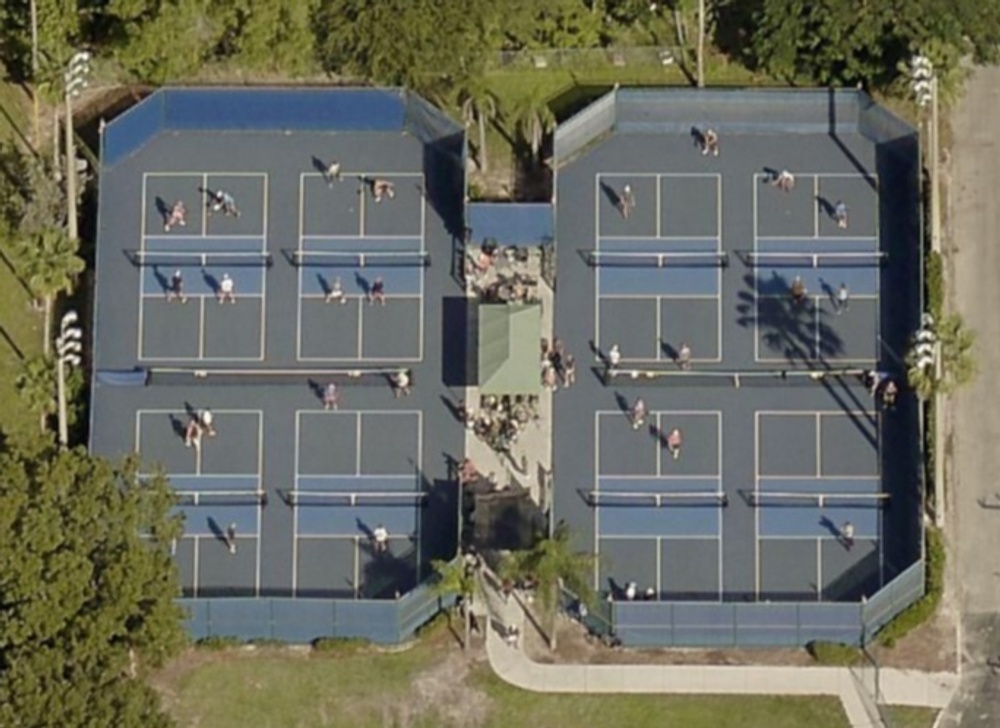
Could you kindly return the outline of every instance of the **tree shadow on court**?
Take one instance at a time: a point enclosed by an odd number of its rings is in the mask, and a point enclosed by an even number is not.
[[[817,358],[836,355],[843,350],[843,343],[838,334],[816,314],[815,302],[810,298],[803,302],[795,302],[791,296],[791,282],[776,271],[772,271],[768,279],[760,279],[751,272],[743,278],[748,289],[738,292],[737,323],[743,327],[759,326],[761,342],[773,352],[778,352],[791,364],[816,363]],[[814,351],[819,338],[819,351]]]

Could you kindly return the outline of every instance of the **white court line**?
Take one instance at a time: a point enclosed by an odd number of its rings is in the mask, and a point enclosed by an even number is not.
[[[302,361],[303,297],[303,267],[299,264],[297,272],[298,292],[296,331],[296,359]],[[304,212],[304,185],[305,175],[300,173],[298,203],[298,230],[297,251],[300,257],[303,252]]]
[[[754,362],[760,361],[760,342],[761,334],[760,329],[759,286],[759,277],[757,271],[752,269],[751,273],[754,281],[753,287],[754,309]],[[753,251],[755,260],[758,250],[758,204],[757,173],[754,173],[752,180],[753,214]],[[757,591],[756,595],[759,599],[759,576],[760,566],[758,549],[757,559],[758,558],[757,568],[758,576]]]
[[[386,294],[385,298],[388,300],[418,300],[422,296],[413,294]],[[301,298],[305,300],[310,300],[319,299],[325,301],[326,295],[322,293],[310,293],[308,294],[302,294]],[[366,303],[366,297],[362,294],[344,295],[345,300],[352,300],[356,299],[361,303]]]
[[[300,236],[304,240],[358,241],[375,239],[396,240],[417,240],[418,234],[403,235],[395,234],[383,234],[367,236],[363,235],[334,235],[312,234],[304,234]]]
[[[656,357],[655,360],[659,361],[665,358],[663,350],[665,342],[663,338],[662,323],[661,300],[659,296],[655,296],[654,337]]]
[[[709,541],[718,542],[718,537],[710,535],[662,535],[658,536],[640,535],[618,534],[614,535],[601,536],[602,540],[647,543],[651,540],[659,539],[663,541]]]
[[[814,420],[815,434],[816,460],[816,469],[815,476],[820,478],[822,471],[821,463],[822,461],[822,451],[821,414],[816,411]]]
[[[366,201],[368,190],[367,177],[362,176],[362,180],[359,195],[360,199],[359,204],[359,236],[364,238],[365,232],[365,223]]]
[[[364,310],[367,304],[366,300],[359,301],[357,321],[357,359],[364,359]]]
[[[359,596],[361,591],[360,572],[360,536],[356,535],[354,537],[353,551],[354,557],[353,582],[355,597]]]
[[[600,276],[598,267],[594,267],[593,271],[594,279],[595,312],[594,323],[594,343],[599,353],[604,353],[604,345],[600,336]],[[595,175],[594,188],[594,213],[595,219],[594,246],[599,252],[601,239],[600,232],[600,218],[601,214],[600,203],[600,173]]]
[[[656,575],[655,582],[656,598],[659,599],[659,597],[662,592],[662,542],[661,537],[657,536],[655,540],[656,548],[655,562],[656,566]]]
[[[193,597],[197,597],[199,589],[199,581],[200,543],[200,536],[194,535],[192,575],[192,583]]]
[[[759,601],[761,582],[761,545],[760,522],[760,508],[754,508],[754,521],[755,537],[754,541],[755,563],[755,599]],[[754,410],[754,474],[754,491],[755,497],[760,491],[761,449],[760,426],[760,411]]]
[[[822,540],[818,537],[816,540],[816,583],[817,601],[822,601],[823,584],[822,577],[823,572],[822,567]]]
[[[599,591],[600,585],[600,540],[599,527],[600,509],[593,505],[591,509],[593,513],[594,525],[594,553],[595,555],[593,567],[594,571],[594,589]],[[599,427],[599,415],[595,412],[594,425],[594,445],[593,449],[594,453],[594,475],[593,490],[600,492],[599,459],[600,444]]]
[[[356,454],[355,473],[361,473],[362,448],[362,414],[359,410],[356,414]]]
[[[370,363],[381,362],[379,363],[401,364],[405,363],[410,364],[415,363],[419,363],[420,359],[413,357],[378,357],[368,356],[362,357],[358,356],[348,357],[316,357],[300,357],[298,361],[307,362],[343,362],[354,363],[362,361]]]
[[[137,356],[139,360],[143,360],[144,318],[144,307],[142,302],[145,294],[145,275],[141,266],[138,270],[140,281],[138,321],[137,340]],[[147,173],[143,173],[142,181],[140,223],[140,251],[145,252],[146,246],[145,228],[146,224],[147,204]]]
[[[425,332],[424,328],[425,308],[425,301],[426,269],[422,268],[420,272],[420,293],[418,327],[418,357],[420,361],[424,361],[424,344]],[[421,252],[426,254],[426,208],[427,204],[426,195],[421,194],[420,199],[421,210],[420,237]],[[423,188],[426,189],[426,181],[422,176],[421,183]]]
[[[720,238],[717,236],[711,236],[691,235],[687,236],[679,235],[664,235],[655,236],[633,235],[626,236],[618,235],[601,235],[600,239],[607,242],[624,241],[647,241],[657,243],[675,241],[681,242],[690,241],[716,241]]]
[[[190,293],[186,295],[188,299],[207,299],[213,302],[217,300],[216,294],[208,293]],[[264,293],[238,293],[238,300],[256,300],[265,298]],[[159,293],[144,293],[141,297],[145,300],[165,300],[165,294]]]
[[[812,206],[814,222],[813,231],[814,238],[819,238],[819,232],[820,220],[819,211],[820,189],[820,180],[819,175],[813,178],[814,182],[813,199],[814,203]]]
[[[721,477],[718,475],[708,475],[704,474],[682,475],[660,474],[647,475],[627,474],[622,474],[600,473],[598,478],[621,480],[650,480],[655,479],[667,481],[676,480],[695,480],[718,481]]]
[[[416,467],[415,480],[418,491],[423,491],[423,485],[422,481],[423,473],[423,411],[418,409],[418,433]],[[418,567],[422,563],[421,538],[423,519],[422,515],[418,510],[415,529],[415,548]]]
[[[261,237],[266,239],[268,237],[269,213],[269,174],[265,172],[261,173],[262,179],[262,226]],[[266,251],[266,243],[264,248]]]
[[[658,238],[662,233],[662,187],[660,174],[656,176],[656,234]]]
[[[256,509],[256,563],[255,586],[255,595],[260,597],[261,581],[261,572],[262,526],[261,526],[263,507],[263,502],[258,502]],[[261,410],[258,420],[258,443],[257,441],[258,453],[257,461],[258,485],[259,489],[264,492],[263,456],[264,442],[263,413]]]
[[[299,508],[292,508],[293,516],[292,568],[291,579],[291,591],[293,595],[297,595],[298,565],[299,518],[298,513]],[[298,491],[298,479],[300,471],[300,445],[301,441],[300,437],[301,419],[302,410],[296,410],[295,415],[295,439],[294,466],[295,480],[294,487]]]
[[[147,175],[153,177],[206,177],[210,176],[217,177],[259,177],[266,176],[266,173],[260,172],[238,171],[215,171],[206,173],[202,170],[190,170],[186,171],[164,171],[146,172]]]
[[[716,221],[717,225],[715,237],[719,242],[719,249],[721,252],[722,224],[723,196],[723,183],[721,174],[715,175],[717,184],[716,196],[717,204],[717,210]]]
[[[380,171],[341,170],[341,178],[355,177],[368,179],[374,177],[380,177],[393,178],[406,177],[423,178],[423,172],[402,172]],[[312,177],[325,178],[325,172],[304,172],[300,173],[301,177],[306,178]]]
[[[202,222],[201,226],[202,232],[202,237],[207,237],[207,226],[209,214],[209,202],[208,197],[209,193],[208,178],[208,172],[201,175],[202,180],[199,204],[202,212]]]
[[[662,455],[663,445],[661,436],[656,437],[656,478],[662,477]],[[656,412],[655,414],[656,430],[658,433],[662,433],[662,412]]]
[[[876,236],[849,236],[845,235],[825,236],[793,235],[769,235],[765,236],[760,236],[760,240],[769,242],[772,241],[802,241],[821,240],[825,242],[835,243],[858,242],[869,242],[875,244],[878,242]],[[826,253],[817,253],[821,255]]]
[[[203,296],[199,298],[199,328],[198,351],[198,359],[205,359],[205,344],[206,322],[206,316],[205,297]]]
[[[852,294],[850,296],[851,301],[863,300],[872,301],[877,301],[879,297],[874,294]],[[789,299],[789,294],[760,294],[758,298],[765,299]],[[817,299],[817,301],[822,300],[829,301],[831,296],[825,294],[812,294],[808,297]]]
[[[821,358],[821,324],[820,317],[822,304],[821,300],[827,296],[816,296],[813,307],[813,316],[814,320],[813,325],[814,340],[813,347],[813,359],[818,360]]]
[[[684,300],[688,299],[703,300],[719,300],[719,295],[691,295],[669,294],[643,295],[645,294],[611,294],[600,297],[609,301],[618,299],[631,300],[648,300],[652,298],[657,298],[667,300]]]

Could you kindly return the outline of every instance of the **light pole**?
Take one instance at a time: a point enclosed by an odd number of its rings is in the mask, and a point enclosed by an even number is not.
[[[939,182],[939,158],[938,80],[932,61],[926,56],[918,54],[911,59],[912,88],[918,105],[923,108],[930,107],[930,118],[928,124],[928,148],[925,159],[929,177],[930,239],[932,253],[941,254],[941,226]],[[943,399],[935,383],[933,428],[935,433],[934,471],[933,475],[935,494],[934,520],[937,527],[944,526],[945,510],[944,424]],[[933,368],[933,376],[939,383],[942,373],[942,359],[938,345],[935,340],[935,354]]]
[[[66,153],[66,184],[68,208],[67,233],[72,240],[76,240],[78,236],[77,191],[77,175],[72,100],[79,95],[88,84],[92,54],[83,50],[73,55],[64,73],[66,117],[65,139]]]
[[[705,23],[706,0],[699,0],[698,20],[697,73],[697,88],[703,88],[705,84],[704,75],[704,51],[705,31],[706,21]]]
[[[68,445],[67,400],[66,395],[66,366],[79,366],[82,361],[80,354],[82,353],[82,330],[75,325],[78,321],[78,314],[74,311],[69,311],[62,318],[60,325],[60,333],[56,340],[59,444],[64,448]]]

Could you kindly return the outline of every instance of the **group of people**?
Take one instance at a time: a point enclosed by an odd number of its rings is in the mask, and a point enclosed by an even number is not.
[[[532,270],[533,252],[528,248],[512,246],[503,249],[493,240],[487,239],[477,250],[473,249],[466,255],[465,272],[466,281],[472,292],[484,302],[523,303],[538,301],[538,275]]]
[[[183,271],[179,268],[174,270],[167,283],[166,298],[167,302],[174,302],[187,303],[188,297],[184,289],[184,282]],[[224,273],[215,286],[215,297],[219,304],[229,303],[236,304],[235,281],[228,273]]]
[[[482,397],[479,410],[475,410],[460,402],[460,411],[464,425],[496,452],[509,455],[511,448],[517,441],[528,423],[538,419],[538,397],[531,395],[509,395],[497,396],[490,395]]]
[[[362,175],[360,178],[363,185],[369,187],[375,203],[380,203],[385,199],[393,199],[395,196],[395,187],[393,182],[383,178],[369,178]],[[342,165],[339,160],[332,160],[325,168],[323,175],[330,187],[343,180]]]
[[[542,338],[541,343],[541,374],[543,386],[552,391],[556,391],[561,384],[563,388],[569,389],[576,381],[576,366],[575,357],[565,351],[565,346],[561,339],[555,338],[550,346],[547,339]]]
[[[830,297],[833,305],[835,314],[839,315],[849,310],[849,307],[851,295],[850,290],[846,283],[841,283],[838,288],[834,291]],[[789,294],[793,303],[799,305],[803,304],[808,299],[809,293],[807,286],[802,276],[796,275],[789,286]]]

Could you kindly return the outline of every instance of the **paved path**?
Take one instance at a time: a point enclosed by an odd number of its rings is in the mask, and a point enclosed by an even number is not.
[[[954,558],[953,583],[958,584],[963,638],[963,678],[959,696],[940,725],[950,727],[975,728],[1000,726],[1000,677],[985,665],[986,659],[1000,654],[1000,566],[996,563],[1000,548],[1000,511],[981,507],[980,501],[995,501],[1000,485],[997,475],[1000,470],[1000,404],[993,375],[1000,367],[1000,240],[1000,207],[995,198],[1000,182],[1000,146],[995,121],[1000,113],[1000,68],[978,68],[970,80],[964,98],[953,116],[954,142],[947,207],[952,279],[951,303],[977,335],[976,356],[980,373],[976,380],[957,393],[950,408],[954,453],[948,466],[951,509],[948,526]]]
[[[480,586],[484,598],[481,602],[491,622],[487,630],[486,648],[491,667],[501,679],[520,688],[537,692],[572,693],[665,693],[674,694],[825,695],[839,697],[852,728],[884,728],[874,702],[848,669],[827,667],[720,666],[543,664],[534,662],[518,647],[513,647],[503,640],[499,625],[523,625],[524,617],[515,598],[506,602],[495,592],[488,577],[481,575]],[[927,673],[886,669],[881,672],[881,685],[884,701],[890,704],[942,708],[950,703],[959,678],[951,673]]]

